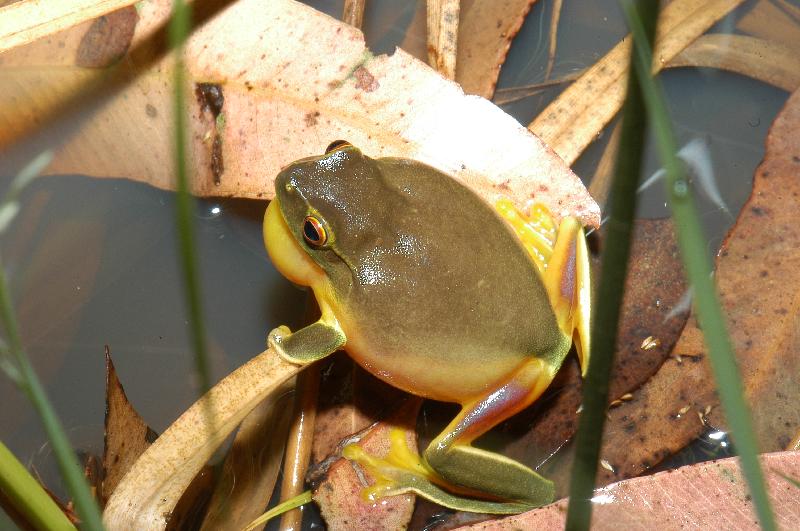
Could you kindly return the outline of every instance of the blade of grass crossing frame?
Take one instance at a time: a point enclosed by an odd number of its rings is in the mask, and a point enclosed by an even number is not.
[[[192,9],[182,0],[174,0],[169,28],[169,43],[175,54],[173,109],[174,121],[174,142],[175,168],[177,184],[176,211],[176,224],[179,241],[180,259],[183,275],[185,293],[189,317],[191,338],[195,359],[195,365],[200,386],[199,397],[210,389],[210,372],[205,337],[194,234],[193,214],[194,200],[189,191],[186,157],[186,110],[184,89],[185,81],[185,70],[183,56],[184,46],[189,30]]]
[[[624,103],[620,144],[608,203],[608,218],[602,260],[601,275],[591,334],[592,355],[583,390],[582,407],[576,439],[575,458],[571,475],[566,528],[572,530],[588,529],[591,518],[591,497],[595,482],[608,401],[608,385],[612,365],[631,241],[633,221],[636,205],[636,191],[641,169],[647,123],[643,100],[636,76],[630,68],[628,78],[627,97]],[[650,12],[651,28],[648,38],[653,39],[658,4],[655,0],[642,1]]]
[[[622,2],[624,12],[634,39],[633,64],[637,73],[660,155],[667,174],[666,186],[685,269],[695,295],[695,308],[708,350],[718,392],[732,431],[733,440],[739,453],[741,469],[749,487],[761,528],[767,530],[777,529],[764,485],[764,479],[758,460],[758,452],[749,411],[723,314],[711,274],[712,268],[697,211],[683,167],[676,155],[677,147],[661,86],[651,75],[652,55],[651,48],[642,38],[644,31],[643,18],[637,4],[629,0]]]
[[[12,300],[2,263],[0,260],[0,320],[4,328],[7,345],[3,346],[6,369],[9,375],[28,398],[39,416],[52,446],[58,467],[66,487],[72,498],[78,514],[81,519],[81,529],[102,531],[103,527],[99,510],[86,482],[74,452],[59,420],[23,348]],[[41,171],[50,155],[39,156],[21,172],[12,185],[0,208],[8,213],[7,216],[13,217],[15,210],[13,206],[22,187]]]

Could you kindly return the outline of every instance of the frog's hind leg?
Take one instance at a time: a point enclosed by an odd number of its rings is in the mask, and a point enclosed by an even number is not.
[[[460,486],[534,506],[539,506],[551,502],[554,495],[554,484],[525,465],[501,455],[471,446],[471,442],[500,422],[522,410],[535,401],[550,384],[555,374],[555,369],[539,358],[533,358],[521,367],[505,385],[475,402],[465,405],[460,413],[441,434],[428,447],[424,454],[426,462],[445,480]]]

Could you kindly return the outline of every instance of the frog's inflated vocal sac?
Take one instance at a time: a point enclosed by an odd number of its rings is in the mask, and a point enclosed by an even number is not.
[[[436,499],[449,496],[442,486],[457,494],[441,503],[461,509],[491,512],[516,512],[551,501],[553,484],[517,461],[471,446],[473,440],[535,401],[549,385],[571,348],[574,336],[582,368],[588,364],[589,293],[587,252],[582,228],[574,218],[564,218],[557,230],[543,208],[530,220],[504,202],[493,208],[460,182],[420,162],[396,158],[371,159],[347,142],[334,142],[324,155],[300,160],[286,167],[275,179],[275,197],[265,213],[264,234],[268,252],[277,269],[294,283],[311,287],[321,309],[321,320],[293,333],[283,325],[270,333],[269,344],[291,363],[310,363],[342,348],[368,371],[392,385],[419,396],[461,404],[461,412],[426,449],[419,463],[398,466],[396,490],[415,490]],[[492,499],[492,503],[477,501],[480,497]]]

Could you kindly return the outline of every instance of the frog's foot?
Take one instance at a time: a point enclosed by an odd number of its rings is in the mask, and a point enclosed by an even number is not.
[[[381,458],[370,455],[362,448],[355,443],[344,447],[343,456],[363,467],[376,482],[372,485],[363,489],[362,496],[369,501],[374,501],[382,497],[412,492],[436,503],[455,510],[493,514],[516,514],[530,509],[534,506],[526,503],[480,500],[471,496],[486,496],[480,492],[453,486],[440,476],[415,452],[410,449],[407,443],[405,430],[396,427],[390,431],[390,449],[386,457]]]
[[[291,363],[303,365],[314,362],[327,356],[344,346],[347,338],[338,326],[332,325],[321,320],[292,333],[287,326],[282,325],[272,330],[268,336],[268,346],[276,351],[282,358]]]

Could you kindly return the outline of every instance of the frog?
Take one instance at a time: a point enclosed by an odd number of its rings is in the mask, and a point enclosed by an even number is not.
[[[323,154],[300,159],[283,168],[275,179],[275,195],[265,211],[263,231],[266,250],[275,268],[294,284],[310,288],[320,308],[320,319],[294,332],[282,325],[269,332],[268,343],[285,361],[308,365],[342,349],[359,365],[388,384],[420,397],[460,405],[460,412],[420,455],[406,448],[402,437],[392,437],[391,457],[380,459],[355,450],[345,453],[379,478],[385,495],[412,491],[454,509],[490,513],[516,513],[552,502],[553,484],[531,468],[505,456],[471,444],[490,429],[534,403],[549,386],[574,345],[583,375],[589,363],[590,289],[588,254],[584,229],[577,218],[564,215],[557,225],[546,207],[538,203],[525,215],[507,198],[492,204],[454,177],[423,162],[399,157],[371,158],[347,141],[333,142]]]

